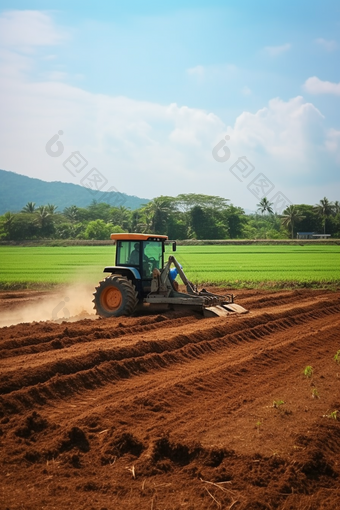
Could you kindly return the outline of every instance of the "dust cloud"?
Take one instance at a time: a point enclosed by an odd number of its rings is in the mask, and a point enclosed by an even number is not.
[[[97,318],[94,311],[92,302],[94,289],[93,286],[84,284],[75,284],[63,288],[57,292],[28,292],[28,291],[9,293],[3,293],[0,299],[0,327],[13,325],[21,323],[45,321],[53,321],[60,322],[65,321],[72,322],[84,318],[89,318],[93,319]]]

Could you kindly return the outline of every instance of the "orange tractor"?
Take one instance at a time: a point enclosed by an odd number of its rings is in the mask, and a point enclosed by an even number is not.
[[[247,313],[246,309],[234,302],[234,296],[230,294],[223,296],[211,293],[203,289],[198,291],[197,287],[186,278],[181,266],[172,254],[164,266],[165,243],[169,243],[167,236],[163,235],[131,233],[113,233],[110,238],[116,243],[116,260],[114,266],[108,266],[104,268],[104,273],[110,273],[96,288],[93,301],[96,313],[103,317],[131,316],[140,305],[148,304],[156,308],[163,307],[175,309],[184,307],[191,310],[203,313],[205,317],[222,316],[238,313]],[[186,292],[180,292],[176,277],[179,276],[186,288]],[[172,249],[176,252],[176,243],[172,242]]]

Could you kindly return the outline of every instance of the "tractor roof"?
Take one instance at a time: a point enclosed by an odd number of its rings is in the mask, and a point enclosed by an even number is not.
[[[164,235],[151,234],[131,233],[112,233],[110,237],[111,237],[112,240],[119,240],[134,241],[138,240],[143,241],[164,241],[168,240],[168,236]]]

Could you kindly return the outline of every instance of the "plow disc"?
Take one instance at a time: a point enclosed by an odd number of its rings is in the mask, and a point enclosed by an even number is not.
[[[230,303],[226,304],[218,305],[214,306],[204,307],[203,310],[204,317],[208,317],[207,318],[219,316],[220,317],[228,316],[234,314],[243,314],[248,313],[248,310],[247,310],[241,306],[235,303]]]

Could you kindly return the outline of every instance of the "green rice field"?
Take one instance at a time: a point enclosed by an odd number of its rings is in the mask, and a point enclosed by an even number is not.
[[[295,286],[319,286],[332,284],[340,285],[340,246],[324,245],[325,246],[275,245],[256,246],[242,245],[240,246],[214,246],[178,247],[178,257],[191,280],[198,283],[205,283],[212,282],[218,284],[231,284],[235,287],[241,287],[245,286],[256,287],[260,285],[277,283],[279,287],[288,284]]]
[[[328,245],[258,245],[214,246],[178,246],[175,255],[190,280],[198,284],[213,284],[236,287],[257,287],[261,286],[282,287],[305,287],[340,286],[340,246]],[[30,247],[19,247],[1,246],[0,251],[0,289],[19,288],[36,288],[81,281],[95,284],[103,278],[103,268],[107,265],[114,265],[115,248],[111,246]],[[166,256],[172,253],[168,246]]]

